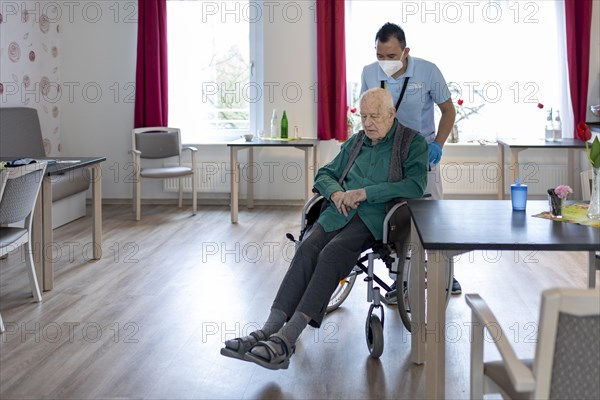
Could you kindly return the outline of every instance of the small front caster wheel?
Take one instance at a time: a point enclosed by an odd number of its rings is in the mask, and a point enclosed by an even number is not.
[[[366,323],[366,340],[368,349],[371,357],[377,359],[382,355],[384,346],[383,327],[381,321],[377,315],[370,314],[367,318]]]

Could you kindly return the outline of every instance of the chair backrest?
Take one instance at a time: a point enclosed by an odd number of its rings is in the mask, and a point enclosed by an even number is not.
[[[32,108],[18,107],[9,107],[7,108],[0,108],[0,157],[11,159],[26,157],[38,158],[45,157],[45,151],[43,145],[43,140],[37,110]]]
[[[32,214],[38,194],[44,175],[46,167],[46,163],[36,163],[14,168],[6,169],[8,177],[0,202],[0,225],[6,225],[18,222],[24,220]]]
[[[139,128],[133,130],[133,149],[141,152],[141,158],[150,159],[155,159],[166,158],[181,155],[181,149],[180,130],[176,128],[160,127],[152,127],[150,128]]]
[[[9,171],[8,169],[0,169],[0,199],[1,201],[2,197],[5,187],[5,185],[8,179]]]
[[[600,332],[600,291],[596,289],[550,289],[543,292],[537,348],[533,372],[536,378],[536,388],[532,398],[549,398],[553,399],[570,398],[600,398]]]
[[[582,200],[587,201],[589,201],[591,198],[592,183],[593,171],[591,168],[590,170],[584,171],[581,172],[580,175],[582,191]]]

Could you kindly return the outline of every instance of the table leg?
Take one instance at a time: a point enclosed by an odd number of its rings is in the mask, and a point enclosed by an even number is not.
[[[519,176],[519,168],[518,153],[523,149],[517,149],[513,148],[511,149],[510,150],[510,163],[509,167],[510,181],[509,181],[511,184],[514,183]]]
[[[52,217],[52,178],[48,176],[45,176],[42,183],[42,243],[41,250],[43,270],[43,277],[41,283],[43,290],[52,290],[54,281],[53,263],[54,254],[53,250],[54,244],[53,240]]]
[[[319,149],[319,145],[317,144],[316,143],[313,147],[313,177],[315,177],[318,171],[319,167],[319,155],[320,157]]]
[[[505,194],[504,190],[505,186],[505,176],[504,172],[505,168],[504,166],[505,160],[505,146],[499,143],[498,143],[497,147],[498,159],[498,177],[499,175],[497,191],[498,189],[498,199],[503,200],[505,199]]]
[[[305,164],[305,199],[307,202],[310,197],[312,192],[312,188],[310,176],[311,175],[310,170],[310,165],[311,165],[309,161],[310,155],[310,148],[303,148],[304,152]]]
[[[445,398],[445,340],[444,335],[446,302],[445,301],[445,265],[442,251],[428,251],[427,268],[427,323],[425,335],[427,339],[426,364],[425,368],[426,372],[426,394],[425,398],[432,399],[441,399]]]
[[[313,149],[313,163],[312,167],[313,167],[312,175],[313,181],[310,187],[314,187],[314,179],[318,171],[319,165],[319,148],[318,144],[314,144]]]
[[[425,278],[424,251],[418,238],[419,238],[414,222],[411,219],[411,239],[410,243],[411,261],[410,275],[408,276],[410,292],[409,297],[411,308],[412,325],[411,330],[411,361],[416,364],[422,364],[425,362],[426,350],[426,345],[425,302]]]
[[[44,290],[43,269],[44,257],[43,226],[43,209],[42,205],[43,201],[43,190],[40,190],[38,194],[35,206],[32,225],[32,252],[37,280],[42,291]]]
[[[247,208],[254,208],[254,182],[255,178],[254,173],[255,168],[254,167],[253,147],[249,147],[247,174],[246,173],[247,185],[247,198],[246,202]]]
[[[232,170],[231,183],[231,223],[238,223],[238,210],[239,180],[239,173],[237,157],[237,150],[233,145],[230,149],[230,165]]]
[[[102,204],[101,169],[99,164],[96,164],[90,167],[92,182],[93,182],[92,191],[93,224],[93,259],[98,260],[102,258]]]
[[[595,288],[596,286],[596,271],[599,269],[596,265],[596,256],[594,251],[590,251],[588,257],[588,288]]]

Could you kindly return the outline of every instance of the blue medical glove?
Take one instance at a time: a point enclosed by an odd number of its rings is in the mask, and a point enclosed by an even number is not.
[[[442,155],[442,148],[440,144],[434,141],[429,146],[429,163],[433,165],[437,164],[440,162]]]

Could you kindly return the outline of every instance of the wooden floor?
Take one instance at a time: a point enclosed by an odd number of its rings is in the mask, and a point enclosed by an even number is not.
[[[44,294],[43,304],[33,303],[20,252],[0,262],[0,310],[7,329],[0,337],[0,399],[351,399],[424,398],[424,367],[409,363],[410,339],[394,307],[386,307],[385,348],[380,360],[370,359],[365,343],[364,321],[368,308],[365,282],[358,282],[343,308],[327,316],[320,331],[310,328],[304,332],[288,371],[271,371],[219,355],[223,340],[251,332],[262,324],[294,250],[285,237],[286,231],[298,235],[300,207],[259,207],[252,210],[241,209],[238,225],[231,225],[228,207],[202,207],[196,216],[172,206],[143,206],[141,222],[134,222],[130,206],[112,205],[104,207],[104,258],[90,263],[91,217],[84,218],[56,230],[55,289]],[[533,356],[541,290],[557,286],[586,287],[586,256],[582,253],[490,252],[464,254],[456,263],[456,275],[466,292],[480,292],[497,314],[520,355]],[[468,398],[469,323],[471,317],[462,295],[451,298],[445,339],[447,343],[447,399]],[[486,350],[486,357],[496,357],[495,352]]]

